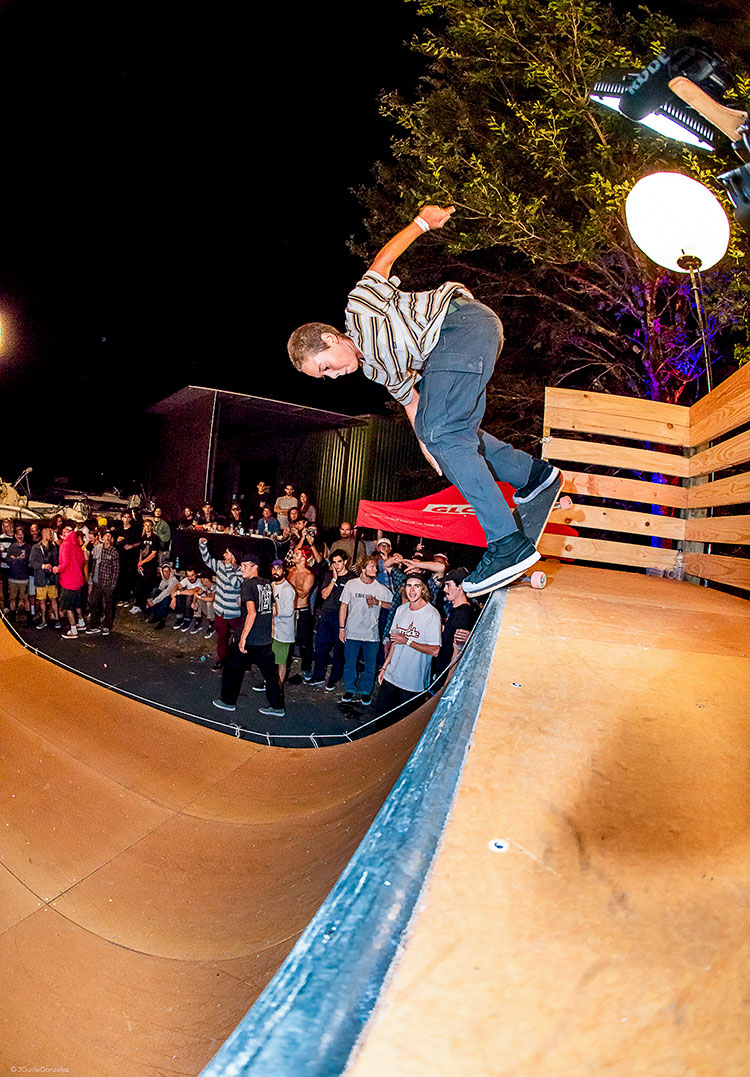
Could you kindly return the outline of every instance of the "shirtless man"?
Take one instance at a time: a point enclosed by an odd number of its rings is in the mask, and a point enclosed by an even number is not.
[[[307,568],[304,554],[301,549],[296,549],[292,555],[293,561],[287,579],[294,589],[296,597],[295,603],[296,640],[299,650],[302,675],[305,682],[312,680],[313,645],[313,620],[310,605],[310,596],[315,584],[315,575]]]

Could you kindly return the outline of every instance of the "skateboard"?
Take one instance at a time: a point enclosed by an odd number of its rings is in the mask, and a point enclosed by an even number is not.
[[[558,507],[568,509],[573,505],[569,496],[559,497],[563,481],[562,473],[554,482],[531,501],[516,506],[513,512],[514,517],[519,528],[530,541],[536,546],[547,524],[549,517],[554,509]],[[501,583],[482,592],[472,591],[470,597],[477,597],[518,582],[527,583],[534,589],[543,589],[546,584],[546,574],[539,570],[528,573],[524,569]]]
[[[572,505],[572,499],[566,495],[562,497],[559,496],[563,481],[562,474],[558,479],[531,501],[517,506],[513,512],[521,530],[536,547],[553,510],[557,508],[569,509]],[[527,583],[534,589],[543,589],[546,584],[546,574],[539,569],[530,573],[520,573],[509,582]]]

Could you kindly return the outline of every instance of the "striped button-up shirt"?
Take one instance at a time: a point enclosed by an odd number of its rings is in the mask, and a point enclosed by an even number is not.
[[[384,386],[399,403],[408,404],[413,387],[437,341],[452,298],[457,295],[470,299],[472,295],[464,285],[448,281],[435,290],[420,292],[400,292],[398,276],[388,279],[370,269],[349,294],[345,315],[347,333],[363,354],[363,371],[368,379]]]

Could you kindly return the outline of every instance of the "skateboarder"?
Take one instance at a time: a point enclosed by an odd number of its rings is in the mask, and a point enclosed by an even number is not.
[[[516,503],[527,503],[558,480],[559,469],[501,442],[480,428],[485,406],[485,392],[503,343],[502,325],[493,311],[475,299],[464,285],[448,281],[435,290],[410,294],[399,290],[399,278],[390,276],[394,261],[424,232],[445,226],[455,208],[430,205],[385,244],[349,296],[345,314],[346,334],[325,323],[308,323],[294,331],[287,346],[293,365],[308,376],[335,378],[362,369],[366,377],[382,385],[404,406],[425,457],[437,472],[455,484],[473,508],[486,535],[488,551],[462,584],[467,595],[486,593],[512,581],[540,558],[535,546],[518,530],[512,513],[496,485],[496,479],[506,481],[516,489]]]

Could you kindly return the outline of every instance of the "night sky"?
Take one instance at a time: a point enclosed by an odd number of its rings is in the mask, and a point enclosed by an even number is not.
[[[314,318],[341,324],[346,293],[363,267],[346,249],[362,218],[351,188],[367,182],[371,166],[387,151],[388,127],[377,115],[377,93],[409,79],[417,67],[404,43],[413,33],[414,10],[402,0],[387,0],[363,37],[349,4],[308,5],[300,11],[269,5],[265,14],[248,5],[92,4],[37,4],[26,1],[0,4],[4,224],[0,233],[0,315],[4,327],[0,364],[0,420],[3,430],[0,476],[12,479],[30,463],[39,479],[59,474],[90,483],[102,470],[110,481],[126,482],[144,438],[141,409],[188,383],[201,384],[347,411],[366,411],[381,406],[382,394],[356,375],[359,392],[334,383],[317,384],[291,370],[284,342],[295,325]]]
[[[347,239],[360,228],[361,210],[350,189],[367,183],[373,163],[387,154],[389,127],[377,113],[377,94],[386,87],[410,92],[422,67],[406,44],[417,28],[416,5],[400,0],[382,0],[364,30],[355,5],[339,2],[290,8],[282,5],[133,3],[38,3],[31,0],[0,0],[2,112],[2,227],[0,231],[0,432],[0,477],[13,480],[23,467],[33,465],[37,495],[45,479],[63,475],[90,488],[114,482],[125,486],[142,468],[147,439],[142,410],[188,382],[351,412],[381,410],[385,394],[358,375],[338,382],[314,382],[291,370],[284,342],[295,325],[315,318],[341,325],[346,293],[364,266],[347,251]],[[715,20],[721,11],[745,0],[720,0],[709,8]]]

